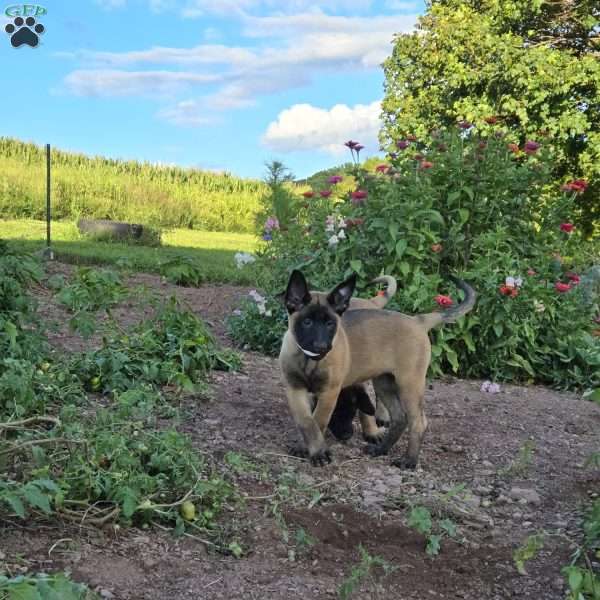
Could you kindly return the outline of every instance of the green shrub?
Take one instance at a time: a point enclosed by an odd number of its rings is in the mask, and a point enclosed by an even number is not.
[[[359,193],[323,198],[317,192],[301,209],[286,231],[272,229],[272,241],[263,249],[255,266],[257,286],[270,297],[284,289],[291,269],[300,267],[307,276],[313,289],[327,289],[355,270],[363,285],[382,272],[396,276],[400,288],[389,307],[409,313],[428,312],[437,308],[433,298],[439,293],[455,295],[446,275],[455,272],[471,283],[479,294],[478,308],[459,323],[434,331],[432,373],[453,372],[461,376],[488,377],[503,381],[535,381],[561,387],[592,387],[600,385],[600,341],[593,321],[598,315],[598,267],[593,265],[595,247],[569,226],[573,203],[584,182],[576,182],[566,190],[555,189],[550,182],[551,153],[533,140],[521,148],[507,145],[501,134],[483,138],[467,123],[457,129],[436,133],[432,144],[426,145],[413,140],[402,140],[395,155],[369,173],[357,168],[355,174]],[[230,325],[237,340],[258,349],[272,351],[283,327],[279,318],[267,318],[248,303]],[[522,279],[521,285],[507,291],[505,278]],[[565,293],[556,290],[557,282],[569,287]]]

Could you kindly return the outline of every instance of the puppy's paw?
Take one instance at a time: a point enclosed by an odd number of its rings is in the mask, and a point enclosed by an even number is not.
[[[339,441],[343,442],[347,441],[353,437],[354,431],[351,423],[349,427],[344,429],[335,427],[336,428],[329,428],[330,431],[335,438]]]
[[[389,452],[380,442],[376,444],[367,444],[365,451],[369,456],[375,457],[385,455]]]
[[[309,458],[313,466],[324,466],[327,464],[331,463],[331,454],[328,448],[323,448],[318,451]]]
[[[385,419],[380,417],[376,417],[376,423],[378,427],[388,428],[390,424],[390,423],[389,419]]]
[[[406,455],[399,458],[397,458],[391,461],[391,464],[396,467],[403,469],[412,470],[416,469],[417,463],[417,459],[412,458]]]
[[[379,445],[383,440],[386,434],[385,429],[381,427],[374,432],[368,433],[363,432],[363,436],[364,440],[374,445]]]
[[[308,458],[308,452],[307,448],[303,445],[299,443],[288,448],[288,452],[290,456],[301,458]]]

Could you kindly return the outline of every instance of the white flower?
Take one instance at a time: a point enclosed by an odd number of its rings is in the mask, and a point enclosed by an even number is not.
[[[245,265],[249,263],[255,262],[256,258],[252,255],[248,253],[243,252],[239,252],[234,255],[234,259],[236,263],[238,269],[241,269]]]
[[[233,312],[233,315],[238,316],[240,316],[242,313],[243,312],[239,309],[235,309]]]
[[[272,315],[272,311],[270,310],[266,310],[264,314],[267,317],[271,317]]]
[[[265,305],[261,303],[258,303],[257,306],[259,314],[264,315],[266,312]]]
[[[330,237],[328,241],[329,246],[334,247],[338,244],[339,241],[337,235],[334,235]]]
[[[260,305],[265,303],[266,299],[255,290],[251,290],[248,294],[256,303]]]
[[[338,218],[338,228],[341,229],[345,229],[346,227],[346,222],[344,218],[340,216]]]
[[[341,240],[346,238],[345,232],[342,228],[337,234],[338,240]]]
[[[505,285],[512,288],[521,286],[523,282],[522,278],[519,276],[515,277],[511,276],[507,276],[505,280]]]
[[[546,308],[543,302],[535,300],[534,301],[534,307],[535,311],[540,313],[545,311]]]
[[[328,223],[325,228],[325,231],[328,232],[333,232],[335,231],[335,227],[333,223]]]
[[[493,394],[499,393],[501,390],[499,385],[488,380],[487,380],[482,383],[481,388],[480,388],[482,392],[485,392]]]

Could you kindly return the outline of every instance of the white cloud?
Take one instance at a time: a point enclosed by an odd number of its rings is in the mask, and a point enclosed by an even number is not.
[[[309,151],[317,150],[338,155],[348,151],[343,144],[350,139],[358,141],[368,149],[374,150],[378,148],[377,135],[381,125],[380,120],[381,105],[379,100],[367,105],[358,104],[352,107],[342,104],[335,105],[329,110],[306,104],[297,104],[281,112],[275,121],[269,124],[261,142],[272,150],[287,152],[304,150]]]
[[[214,75],[169,71],[130,71],[108,70],[75,70],[64,79],[64,84],[69,92],[82,96],[134,96],[139,95],[170,96],[192,85],[212,83],[222,80],[219,76]]]

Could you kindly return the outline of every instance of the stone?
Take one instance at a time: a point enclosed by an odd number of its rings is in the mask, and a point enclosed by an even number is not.
[[[537,505],[541,505],[541,499],[539,495],[535,489],[514,487],[509,491],[509,497],[514,500],[519,502],[524,501],[523,503]]]

